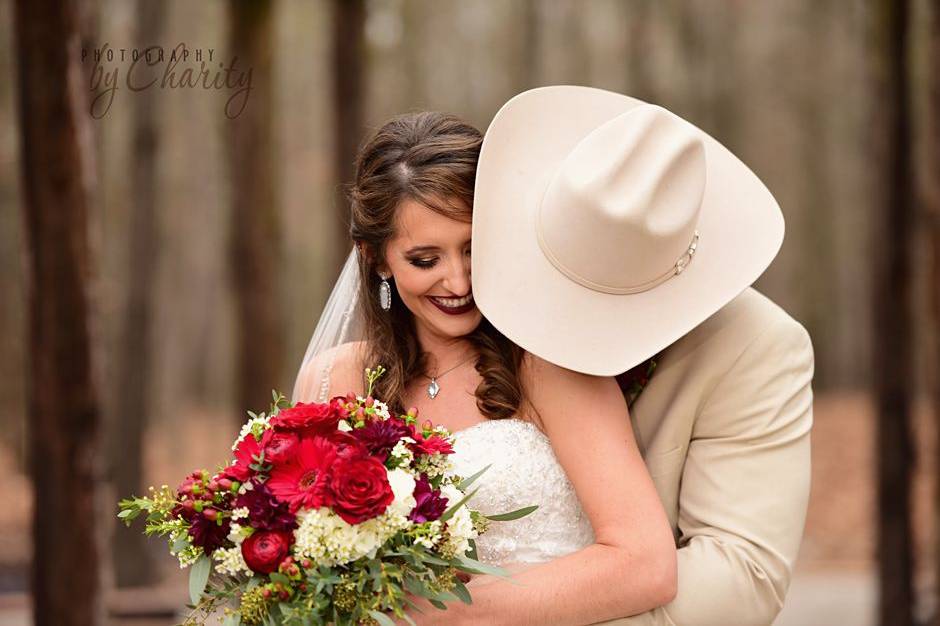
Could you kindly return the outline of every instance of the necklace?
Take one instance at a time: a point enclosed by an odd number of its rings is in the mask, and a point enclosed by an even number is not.
[[[455,365],[443,372],[434,376],[428,376],[424,373],[423,376],[430,379],[430,383],[427,388],[428,397],[433,400],[440,393],[440,387],[438,380],[454,369],[465,363],[476,355],[471,354],[471,356],[459,362]]]

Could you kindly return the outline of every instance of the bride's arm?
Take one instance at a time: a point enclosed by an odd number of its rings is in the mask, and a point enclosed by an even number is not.
[[[513,575],[514,584],[498,578],[471,585],[472,606],[454,602],[445,614],[430,610],[447,623],[568,625],[587,624],[643,612],[669,602],[675,596],[677,584],[676,548],[669,523],[635,442],[624,398],[613,378],[587,376],[557,367],[535,358],[527,366],[525,376],[528,398],[538,413],[558,459],[572,483],[595,531],[595,543],[577,552]]]

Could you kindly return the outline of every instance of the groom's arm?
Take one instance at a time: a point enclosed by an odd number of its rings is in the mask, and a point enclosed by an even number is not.
[[[797,322],[788,319],[769,328],[749,344],[706,400],[695,423],[679,492],[678,594],[672,602],[653,611],[604,623],[618,626],[771,624],[783,605],[803,531],[810,486],[810,430],[812,423],[812,397],[813,351],[808,334]]]

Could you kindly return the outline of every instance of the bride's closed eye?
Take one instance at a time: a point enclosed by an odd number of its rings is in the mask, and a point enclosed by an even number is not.
[[[423,269],[430,269],[435,265],[437,261],[437,257],[433,257],[431,258],[409,258],[408,262],[414,266]],[[471,253],[470,248],[464,253],[469,257]]]

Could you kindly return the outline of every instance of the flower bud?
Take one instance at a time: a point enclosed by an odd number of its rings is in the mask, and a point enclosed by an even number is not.
[[[264,587],[261,593],[264,598],[267,599],[272,595],[272,590],[268,587]]]
[[[301,562],[302,567],[306,569],[308,569],[312,567],[312,562],[309,558],[304,558]]]
[[[370,408],[374,406],[375,401],[374,398],[370,395],[365,399],[364,404],[365,406]]]
[[[279,592],[279,596],[281,600],[281,601],[285,601],[289,600],[290,596],[290,594],[288,590],[282,590]]]
[[[218,486],[223,490],[230,490],[233,485],[233,481],[227,478],[223,477],[218,479]]]
[[[217,519],[218,515],[218,510],[211,508],[207,508],[202,511],[203,516],[208,519],[213,521]]]

